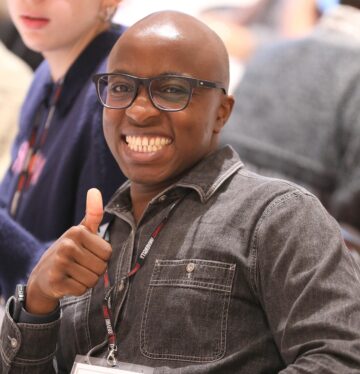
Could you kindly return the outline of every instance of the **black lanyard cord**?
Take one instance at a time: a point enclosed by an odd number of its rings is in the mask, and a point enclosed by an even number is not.
[[[111,293],[114,287],[110,285],[110,281],[107,269],[104,275],[104,283],[105,293],[103,303],[103,315],[106,327],[108,338],[108,350],[107,361],[108,365],[113,367],[116,366],[117,361],[115,355],[117,351],[116,336],[112,319]],[[171,214],[185,196],[183,196],[174,202],[170,207],[168,212],[152,233],[141,253],[137,257],[135,265],[121,280],[122,285],[125,280],[135,275],[143,265],[148,255],[153,244],[166,224]],[[108,237],[108,233],[109,227],[104,235],[104,238]]]
[[[56,106],[59,100],[64,81],[62,80],[57,82],[51,97],[49,110],[45,118],[42,134],[39,134],[42,122],[41,118],[43,113],[43,109],[38,111],[35,118],[35,122],[28,141],[29,144],[18,178],[15,191],[11,200],[9,210],[11,217],[16,217],[21,198],[23,192],[28,186],[34,165],[37,153],[45,143],[47,138],[49,129],[54,117]]]

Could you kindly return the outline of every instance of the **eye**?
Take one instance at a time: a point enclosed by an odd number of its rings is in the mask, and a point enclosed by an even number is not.
[[[187,93],[187,88],[182,86],[176,85],[165,85],[161,87],[159,87],[159,92],[165,93],[168,94],[180,94]]]
[[[109,87],[108,89],[111,94],[114,95],[124,94],[128,93],[133,92],[133,86],[125,82],[118,82],[116,83],[112,83]]]
[[[157,96],[170,99],[176,99],[180,97],[188,97],[190,89],[188,82],[183,79],[179,78],[164,78],[153,81],[152,88],[152,92]]]

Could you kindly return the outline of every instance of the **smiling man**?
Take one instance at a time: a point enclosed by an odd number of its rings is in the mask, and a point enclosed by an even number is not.
[[[104,107],[103,123],[106,140],[121,169],[129,179],[115,194],[105,210],[114,217],[103,238],[96,234],[103,213],[100,193],[92,189],[88,195],[86,214],[83,223],[70,229],[48,249],[30,276],[27,287],[19,286],[17,296],[9,300],[1,334],[1,373],[69,373],[72,367],[78,372],[111,373],[108,367],[129,368],[138,373],[315,373],[358,373],[360,369],[360,295],[359,272],[345,248],[338,226],[312,194],[288,182],[259,176],[246,170],[235,152],[229,147],[218,149],[218,136],[232,110],[233,99],[226,94],[229,79],[227,53],[220,39],[202,23],[189,16],[174,12],[163,12],[148,16],[127,30],[116,44],[109,59],[108,72],[94,77],[99,99]],[[76,359],[87,363],[74,364],[77,354],[89,357]],[[54,370],[53,357],[58,361]]]

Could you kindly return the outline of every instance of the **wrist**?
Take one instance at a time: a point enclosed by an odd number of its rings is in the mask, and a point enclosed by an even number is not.
[[[38,289],[30,283],[29,283],[26,289],[26,296],[24,306],[24,308],[28,313],[36,315],[45,315],[50,314],[56,310],[59,305],[59,299],[49,297],[45,295]]]

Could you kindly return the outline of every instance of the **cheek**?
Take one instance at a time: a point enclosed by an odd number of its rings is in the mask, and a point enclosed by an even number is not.
[[[114,119],[112,117],[114,116],[109,115],[108,111],[104,110],[103,115],[103,130],[106,141],[109,147],[114,154],[114,152],[116,147],[116,143],[118,139],[116,135],[116,127]]]

